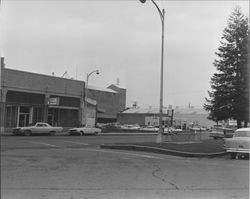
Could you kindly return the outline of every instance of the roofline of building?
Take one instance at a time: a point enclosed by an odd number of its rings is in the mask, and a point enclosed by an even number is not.
[[[41,76],[53,78],[60,79],[60,80],[73,81],[81,83],[84,83],[85,85],[85,81],[73,79],[69,79],[61,77],[50,75],[43,74],[39,73],[32,72],[20,70],[9,68],[4,67],[3,70],[15,71],[16,72],[27,73],[29,74]],[[117,92],[109,88],[100,88],[92,86],[89,86],[88,90],[95,90],[104,92],[117,93]]]
[[[126,90],[127,89],[123,87],[119,87],[121,86],[114,84],[112,84],[108,87],[113,86],[114,86],[120,89]]]
[[[32,72],[19,70],[15,69],[9,68],[4,67],[3,69],[5,70],[9,70],[18,72],[27,73],[40,76],[50,77],[54,78],[61,79],[69,81],[75,81],[83,83],[85,83],[85,81],[73,79],[69,79],[61,77],[50,75],[43,74],[39,73]]]
[[[105,92],[114,93],[119,93],[111,89],[107,88],[101,88],[93,86],[90,85],[89,87],[89,84],[87,89],[89,90],[93,90]]]

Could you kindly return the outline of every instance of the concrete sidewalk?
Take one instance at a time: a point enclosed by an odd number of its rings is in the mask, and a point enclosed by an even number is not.
[[[138,143],[122,144],[116,143],[118,144],[107,144],[101,145],[101,148],[110,149],[130,150],[139,151],[151,152],[156,153],[172,155],[186,157],[214,157],[226,155],[226,153],[224,149],[223,148],[223,139],[217,140],[208,139],[208,140],[186,141],[166,141],[162,143]]]

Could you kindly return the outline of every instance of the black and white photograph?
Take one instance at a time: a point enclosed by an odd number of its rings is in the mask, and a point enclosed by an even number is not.
[[[250,73],[249,0],[0,0],[0,140],[1,146],[0,171],[1,199],[246,199],[250,198],[249,178],[250,128],[249,109]]]

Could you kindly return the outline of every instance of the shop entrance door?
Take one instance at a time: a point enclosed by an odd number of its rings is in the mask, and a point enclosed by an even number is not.
[[[24,127],[29,125],[29,114],[27,113],[20,113],[19,116],[19,125],[20,127]]]
[[[49,124],[53,126],[54,124],[54,118],[53,114],[48,114],[48,124]]]
[[[20,106],[18,117],[19,118],[18,121],[18,126],[22,127],[29,126],[32,122],[32,118],[30,117],[32,114],[31,109],[32,111],[31,107],[27,106]]]

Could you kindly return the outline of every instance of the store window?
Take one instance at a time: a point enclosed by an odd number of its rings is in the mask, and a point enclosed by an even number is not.
[[[26,106],[20,106],[19,117],[19,125],[20,127],[29,126],[30,122],[30,107]]]
[[[6,118],[5,123],[6,121],[6,127],[16,127],[16,123],[17,111],[17,107],[15,106],[7,106],[6,109]]]
[[[35,123],[43,121],[43,111],[42,107],[34,107],[33,119],[33,123]]]

